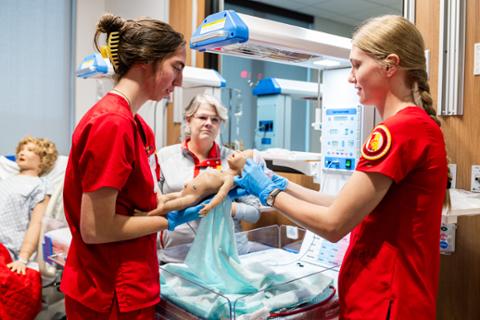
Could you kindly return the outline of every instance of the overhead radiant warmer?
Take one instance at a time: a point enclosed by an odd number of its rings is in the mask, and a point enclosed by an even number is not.
[[[209,15],[195,31],[191,39],[190,48],[197,50],[263,60],[299,65],[323,69],[333,66],[337,67],[350,65],[348,59],[351,46],[351,39],[318,31],[308,29],[238,13],[232,10],[228,10]]]
[[[196,50],[262,60],[284,63],[321,69],[338,69],[336,70],[326,70],[323,74],[323,80],[322,95],[323,104],[330,109],[340,109],[350,116],[338,115],[338,119],[345,116],[354,126],[356,119],[360,122],[361,130],[348,130],[352,137],[344,141],[347,146],[352,144],[351,141],[364,141],[360,134],[368,133],[373,125],[374,121],[373,108],[357,108],[359,101],[353,86],[346,81],[348,74],[346,67],[350,67],[349,58],[351,47],[351,39],[339,36],[237,13],[231,10],[227,10],[210,15],[204,19],[191,38],[190,47]],[[354,167],[352,162],[335,159],[333,163],[339,167],[328,166],[328,170],[349,173]],[[323,111],[317,107],[314,125],[318,126],[322,123]],[[328,132],[322,132],[322,154],[328,144]],[[341,151],[345,157],[355,158],[352,151]],[[355,115],[348,114],[355,109]]]

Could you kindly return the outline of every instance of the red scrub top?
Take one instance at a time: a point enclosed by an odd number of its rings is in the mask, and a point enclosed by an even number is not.
[[[186,138],[182,145],[182,153],[189,155],[192,159],[194,163],[194,177],[198,176],[201,170],[209,167],[219,169],[221,169],[222,162],[221,159],[221,154],[219,146],[214,142],[212,146],[207,155],[207,159],[200,161],[194,153],[189,150],[188,145],[190,138]]]
[[[392,179],[393,183],[380,203],[351,233],[351,241],[341,268],[339,278],[339,291],[341,319],[430,319],[435,319],[439,268],[439,251],[441,212],[447,184],[447,165],[444,139],[439,127],[422,108],[412,106],[401,110],[374,129],[362,149],[362,155],[356,170],[365,172],[380,173]]]
[[[149,211],[156,208],[157,201],[154,191],[154,176],[149,164],[149,159],[159,166],[155,159],[155,144],[153,132],[139,115],[133,115],[125,98],[112,94],[108,94],[87,112],[75,129],[64,184],[64,207],[67,220],[72,234],[72,238],[61,283],[61,290],[71,298],[90,308],[99,312],[109,312],[115,294],[121,312],[127,312],[156,304],[159,300],[159,271],[156,250],[156,233],[130,240],[101,244],[87,244],[83,242],[80,233],[80,210],[82,194],[108,187],[118,190],[118,197],[116,201],[116,214],[131,215],[135,209]]]

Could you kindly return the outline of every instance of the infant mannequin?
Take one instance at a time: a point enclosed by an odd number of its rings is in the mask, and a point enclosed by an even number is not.
[[[181,210],[194,205],[209,196],[215,194],[211,201],[200,210],[200,215],[205,215],[224,200],[230,190],[235,187],[234,180],[234,176],[240,175],[245,164],[247,158],[255,158],[255,154],[254,150],[247,150],[240,152],[238,151],[233,153],[227,158],[228,168],[221,171],[213,169],[208,169],[202,172],[192,180],[186,183],[181,191],[159,196],[159,203],[157,209],[149,212],[148,215],[164,215],[173,210]]]

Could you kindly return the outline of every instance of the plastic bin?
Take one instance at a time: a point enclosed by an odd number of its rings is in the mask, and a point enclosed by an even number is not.
[[[236,238],[242,263],[247,263],[253,259],[276,266],[286,267],[295,274],[298,269],[298,277],[283,283],[277,283],[255,293],[232,297],[209,288],[165,269],[165,265],[160,267],[161,276],[169,280],[174,280],[178,288],[178,296],[166,296],[162,294],[162,301],[158,306],[158,319],[265,319],[269,318],[302,319],[337,319],[339,308],[334,286],[330,286],[320,293],[315,291],[310,284],[315,284],[325,280],[325,273],[336,283],[336,271],[321,265],[316,265],[303,261],[299,253],[302,242],[306,231],[298,227],[273,225],[236,234]],[[283,295],[295,296],[298,300],[294,306],[285,307],[276,302],[282,302]],[[254,309],[250,314],[245,308],[255,302],[264,301],[269,308]],[[182,286],[188,287],[190,296],[200,302],[189,303],[189,297],[182,294]],[[189,251],[184,248],[172,247],[166,250]],[[273,310],[267,310],[273,306]]]

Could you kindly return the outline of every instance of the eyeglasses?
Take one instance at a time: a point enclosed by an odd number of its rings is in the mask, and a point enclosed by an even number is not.
[[[216,125],[220,124],[221,120],[221,118],[217,116],[212,116],[201,114],[197,115],[194,115],[193,118],[198,119],[203,123],[205,123],[209,118],[211,122],[211,123],[215,125]]]

